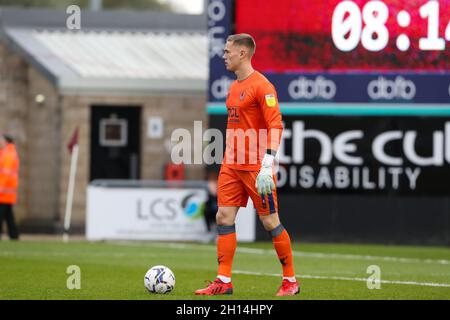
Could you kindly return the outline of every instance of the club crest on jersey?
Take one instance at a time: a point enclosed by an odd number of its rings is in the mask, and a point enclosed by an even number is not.
[[[274,107],[276,104],[276,99],[274,94],[269,94],[265,95],[265,100],[268,107]]]
[[[243,90],[240,94],[240,101],[243,101],[245,97],[245,93]]]

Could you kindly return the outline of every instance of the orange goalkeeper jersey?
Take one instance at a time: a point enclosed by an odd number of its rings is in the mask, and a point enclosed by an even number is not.
[[[241,81],[235,80],[231,85],[226,100],[226,104],[228,115],[226,138],[226,149],[223,163],[234,169],[251,171],[260,169],[261,161],[267,149],[277,150],[281,140],[282,126],[282,118],[275,88],[262,73],[254,71],[249,77]]]

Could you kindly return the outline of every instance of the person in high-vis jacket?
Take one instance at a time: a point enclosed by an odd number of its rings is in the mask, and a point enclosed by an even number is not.
[[[19,164],[19,158],[15,146],[11,137],[7,135],[0,135],[0,237],[3,225],[3,220],[6,220],[10,239],[17,240],[19,239],[19,233],[14,218],[13,207],[17,201],[18,184]]]

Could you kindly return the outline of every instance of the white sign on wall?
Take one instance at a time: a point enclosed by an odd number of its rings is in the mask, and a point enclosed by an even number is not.
[[[163,119],[160,117],[152,116],[154,117],[149,117],[147,120],[147,137],[151,139],[159,139],[163,137],[164,126],[163,125]]]
[[[146,240],[201,241],[206,236],[206,226],[203,216],[203,207],[207,197],[206,190],[198,188],[185,189],[181,188],[112,188],[89,185],[87,193],[87,205],[86,236],[88,240]],[[238,241],[255,241],[255,213],[252,207],[240,209],[236,225]]]

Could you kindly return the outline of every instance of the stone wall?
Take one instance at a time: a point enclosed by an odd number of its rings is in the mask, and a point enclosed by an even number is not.
[[[170,138],[173,130],[177,128],[185,128],[193,132],[194,121],[202,121],[204,131],[207,127],[206,95],[143,96],[110,96],[62,96],[62,129],[61,136],[65,146],[76,127],[79,126],[79,153],[73,211],[72,216],[72,224],[75,229],[84,230],[86,203],[86,189],[90,180],[89,174],[90,170],[90,121],[91,105],[101,105],[111,107],[138,106],[142,107],[141,116],[141,152],[140,167],[141,179],[148,180],[160,180],[164,178],[164,165],[170,161]],[[63,222],[66,199],[66,190],[68,183],[70,168],[70,157],[66,147],[60,149],[60,158],[62,159],[60,185],[60,221]],[[162,117],[164,124],[164,133],[162,139],[148,139],[147,134],[147,119],[154,116]],[[186,165],[186,179],[193,180],[199,180],[204,178],[204,165]]]
[[[26,159],[27,171],[27,209],[26,224],[44,231],[51,229],[59,217],[60,167],[59,151],[62,145],[61,134],[61,110],[60,99],[56,88],[43,76],[34,68],[30,66],[28,70],[29,90],[27,95],[28,99],[27,125],[28,139]],[[38,103],[35,99],[37,95],[42,95],[45,99],[42,103]]]
[[[9,134],[14,137],[16,146],[21,162],[21,166],[19,174],[19,189],[18,202],[15,208],[15,214],[16,220],[21,221],[25,218],[27,206],[27,183],[28,167],[26,153],[28,142],[28,134],[26,125],[28,116],[28,101],[27,97],[28,89],[28,64],[18,55],[10,50],[5,43],[0,40],[0,132]]]

